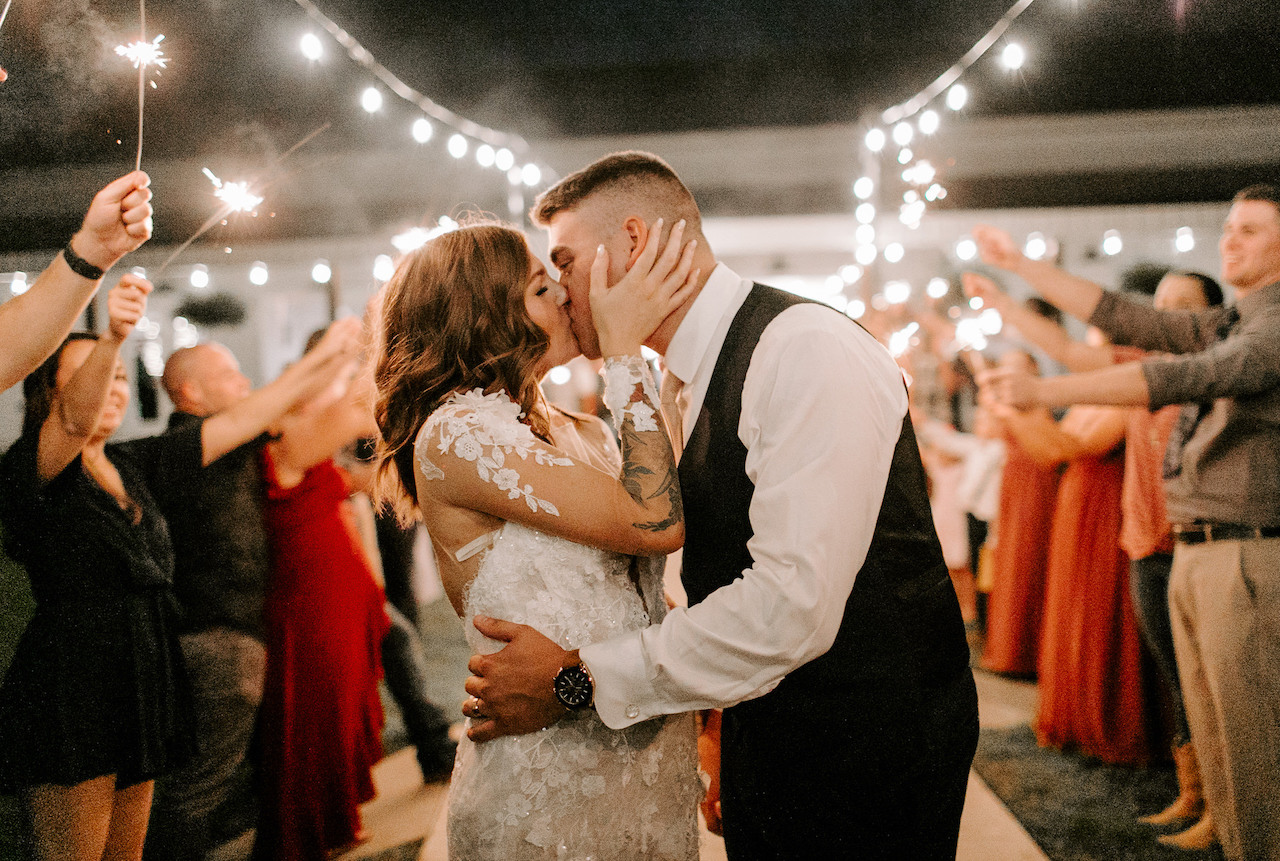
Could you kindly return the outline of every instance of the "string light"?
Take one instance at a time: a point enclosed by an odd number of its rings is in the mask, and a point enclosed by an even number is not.
[[[1123,242],[1118,230],[1106,230],[1103,235],[1102,248],[1103,253],[1109,256],[1114,256],[1120,253],[1123,249]]]
[[[958,241],[955,246],[955,254],[958,259],[962,261],[972,261],[977,255],[977,246],[973,239],[965,238]]]
[[[430,121],[424,117],[420,117],[412,123],[411,131],[413,139],[417,142],[421,144],[428,142],[433,136],[433,127]]]
[[[474,139],[495,149],[504,149],[511,152],[511,163],[504,170],[510,169],[519,156],[527,156],[530,148],[527,142],[517,135],[500,131],[475,122],[444,107],[406,84],[379,62],[368,49],[324,13],[310,0],[294,0],[297,4],[315,24],[337,42],[346,52],[349,58],[372,74],[382,86],[401,99],[414,105],[428,117],[453,129],[463,136],[460,144],[451,144],[450,153],[460,159],[470,148],[466,138]],[[305,35],[302,53],[310,59],[318,52]],[[425,143],[415,131],[415,139]],[[495,154],[495,164],[499,164]]]
[[[1193,231],[1190,227],[1185,226],[1177,229],[1174,242],[1176,251],[1180,253],[1185,253],[1189,252],[1195,248],[1195,239]]]
[[[299,45],[300,50],[304,57],[313,62],[319,61],[323,56],[323,44],[319,38],[314,33],[308,32],[302,36]]]
[[[466,153],[469,147],[466,137],[461,134],[455,134],[450,137],[447,145],[447,149],[450,155],[457,159],[462,158]]]
[[[313,266],[311,273],[311,277],[314,282],[318,284],[325,284],[329,283],[332,277],[332,270],[328,262],[324,260],[319,260]]]
[[[381,109],[383,102],[383,97],[380,91],[375,87],[370,86],[364,90],[361,96],[361,104],[364,110],[370,114],[375,113]]]
[[[868,200],[874,191],[874,182],[870,176],[862,176],[852,184],[852,190],[855,196],[861,200]]]
[[[935,133],[939,129],[940,121],[937,111],[927,110],[921,114],[918,122],[918,126],[921,133],[927,136]]]
[[[867,133],[864,140],[866,146],[872,152],[880,152],[884,147],[886,143],[886,137],[884,131],[879,128],[872,128]]]
[[[1040,260],[1044,258],[1047,252],[1048,248],[1047,242],[1043,234],[1039,232],[1034,232],[1028,235],[1024,248],[1024,253],[1027,258],[1034,260]]]
[[[926,289],[927,296],[933,299],[939,299],[947,295],[950,289],[949,283],[944,279],[939,277],[935,277],[928,282]]]
[[[894,242],[887,245],[884,249],[883,255],[885,260],[890,263],[896,263],[902,260],[905,252],[904,248],[901,243]]]
[[[373,269],[373,276],[377,281],[385,283],[391,279],[395,272],[395,263],[389,255],[381,254],[375,258]]]
[[[959,111],[963,109],[967,103],[969,94],[966,86],[962,84],[954,84],[947,92],[945,99],[946,106],[953,111]]]
[[[1021,69],[1025,61],[1026,57],[1025,49],[1020,45],[1016,43],[1011,43],[1006,45],[1001,54],[1001,63],[1007,70],[1014,71]]]
[[[266,263],[262,261],[258,261],[254,263],[249,272],[249,279],[251,283],[257,286],[263,286],[269,281],[269,271]]]
[[[189,279],[191,286],[196,289],[203,289],[208,287],[210,280],[208,269],[205,264],[196,264],[191,271]]]
[[[476,151],[476,159],[478,164],[482,167],[489,167],[493,166],[495,162],[496,154],[493,148],[487,144],[481,144]]]

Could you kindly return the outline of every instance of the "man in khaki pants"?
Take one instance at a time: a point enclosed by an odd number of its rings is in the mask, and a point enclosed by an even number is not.
[[[1235,289],[1235,306],[1198,312],[1162,312],[1128,301],[1044,262],[1026,260],[1006,233],[983,227],[975,231],[984,260],[1023,276],[1053,304],[1105,331],[1115,341],[1173,355],[1081,374],[1042,379],[1005,371],[992,371],[982,382],[999,400],[1018,406],[1090,403],[1160,407],[1172,403],[1185,404],[1165,455],[1165,487],[1176,543],[1170,586],[1170,605],[1179,670],[1193,742],[1202,767],[1205,793],[1225,853],[1231,861],[1280,860],[1280,814],[1275,797],[1280,781],[1280,188],[1258,184],[1236,194],[1221,237],[1222,279]]]

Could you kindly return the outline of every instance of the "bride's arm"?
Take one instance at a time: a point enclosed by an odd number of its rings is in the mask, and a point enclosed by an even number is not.
[[[647,366],[640,357],[640,343],[687,296],[698,273],[690,273],[692,254],[688,248],[683,254],[675,231],[665,253],[655,261],[658,230],[626,276],[610,289],[603,286],[608,257],[601,250],[593,267],[593,309],[600,313],[601,345],[605,352],[606,404],[611,408],[621,439],[623,463],[621,479],[612,478],[537,437],[519,420],[518,406],[502,393],[484,395],[477,391],[459,397],[433,414],[415,445],[419,499],[428,497],[516,522],[587,545],[634,555],[661,555],[681,547],[685,532],[673,452],[658,410],[658,396]],[[598,307],[595,293],[609,294]]]

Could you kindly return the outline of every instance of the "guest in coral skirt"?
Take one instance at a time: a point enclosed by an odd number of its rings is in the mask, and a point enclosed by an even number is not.
[[[992,552],[992,587],[988,601],[986,640],[982,661],[984,669],[1014,675],[1033,675],[1037,670],[1049,545],[1047,540],[1057,497],[1059,474],[1057,464],[1037,461],[1021,444],[1006,422],[1002,421],[1007,451],[1002,481],[994,548]],[[1012,351],[1000,359],[1002,368],[1018,364],[1033,370],[1034,362],[1026,352]],[[1045,412],[1042,420],[1052,423],[1052,418]]]

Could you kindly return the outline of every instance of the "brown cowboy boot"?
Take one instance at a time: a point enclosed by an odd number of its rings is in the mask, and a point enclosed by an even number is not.
[[[1163,826],[1198,817],[1204,811],[1204,800],[1198,763],[1192,743],[1188,742],[1175,748],[1173,753],[1179,790],[1179,795],[1166,809],[1156,814],[1140,817],[1138,821],[1144,824],[1155,826]]]
[[[1218,842],[1211,814],[1207,809],[1202,818],[1188,829],[1176,834],[1162,835],[1157,838],[1160,843],[1175,848],[1186,851],[1204,851]]]

